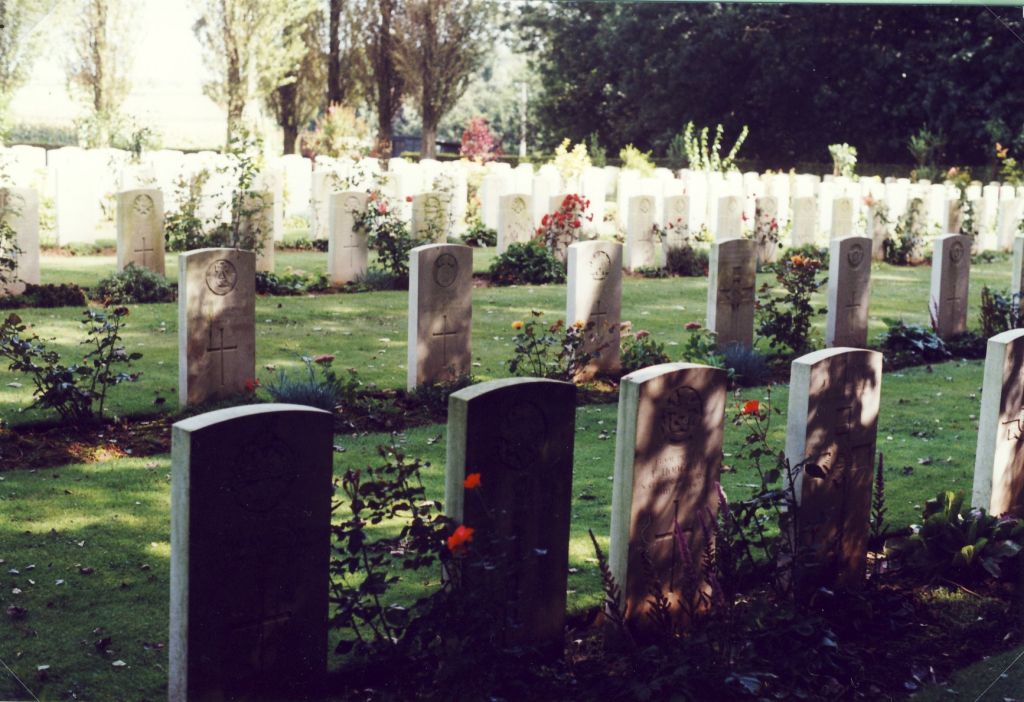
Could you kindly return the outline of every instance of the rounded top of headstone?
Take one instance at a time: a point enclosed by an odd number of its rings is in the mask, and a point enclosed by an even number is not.
[[[879,363],[881,363],[882,354],[874,350],[849,347],[832,347],[811,352],[793,360],[792,367],[801,366],[813,366],[821,362],[846,354],[865,354],[872,358],[877,357]]]
[[[182,420],[171,425],[174,431],[190,433],[200,431],[209,427],[225,422],[276,413],[305,413],[311,415],[321,415],[330,417],[331,413],[309,406],[284,403],[267,403],[263,404],[244,405],[211,411]]]
[[[449,397],[450,401],[469,402],[478,397],[495,391],[529,385],[540,387],[546,387],[552,389],[565,388],[572,389],[575,393],[575,385],[568,382],[542,378],[523,377],[505,378],[477,383],[453,393]]]
[[[699,364],[684,362],[672,362],[650,366],[633,372],[626,375],[621,378],[621,384],[642,384],[670,373],[689,370],[703,370],[714,371],[725,374],[726,370],[703,364]]]

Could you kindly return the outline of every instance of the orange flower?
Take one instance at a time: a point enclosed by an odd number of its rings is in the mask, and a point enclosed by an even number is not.
[[[459,525],[453,533],[447,539],[447,546],[450,551],[455,553],[463,549],[472,539],[475,530],[471,527],[463,525]]]
[[[760,405],[758,400],[749,400],[744,404],[742,412],[744,415],[755,414],[759,414],[760,410]]]
[[[807,260],[806,258],[800,255],[795,255],[790,258],[791,264],[795,266],[802,266],[806,264]]]
[[[465,489],[470,490],[477,488],[481,485],[481,476],[479,472],[475,472],[467,475],[463,482]]]
[[[512,322],[511,326],[513,330],[518,330],[522,329],[524,325],[523,321],[519,320],[516,320]]]

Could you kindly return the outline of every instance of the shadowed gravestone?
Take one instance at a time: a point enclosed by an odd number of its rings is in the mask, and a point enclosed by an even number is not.
[[[950,234],[934,238],[934,252],[932,264],[929,308],[933,327],[940,338],[945,340],[967,331],[967,303],[969,284],[971,237],[963,235]]]
[[[654,627],[650,619],[652,594],[656,590],[666,597],[677,624],[696,602],[686,600],[707,589],[700,563],[706,542],[700,519],[711,520],[718,510],[717,486],[721,465],[727,375],[724,370],[688,363],[669,363],[646,368],[622,377],[618,413],[609,564],[613,575],[622,590],[623,600],[619,605],[630,628],[637,632]],[[677,523],[686,540],[687,552],[693,557],[686,563],[674,534]]]
[[[449,402],[445,506],[448,517],[475,530],[473,540],[495,567],[462,568],[460,586],[472,590],[498,608],[500,620],[494,622],[495,634],[505,645],[518,644],[555,656],[562,651],[566,598],[575,416],[575,386],[569,383],[533,378],[514,378],[480,383],[451,394]],[[463,481],[468,473],[480,473],[480,486],[467,491]]]
[[[622,264],[622,245],[615,242],[601,241],[571,243],[568,249],[567,298],[566,323],[582,322],[585,326],[593,321],[594,327],[587,333],[588,341],[583,350],[599,354],[588,366],[584,373],[587,378],[598,372],[614,373],[620,369],[620,343]]]
[[[881,388],[882,355],[875,351],[840,347],[813,352],[792,361],[787,424],[786,455],[793,469],[793,488],[798,508],[797,544],[810,553],[813,564],[800,584],[839,584],[849,587],[859,586],[865,577],[866,555],[869,526],[876,434]],[[806,461],[806,468],[796,468]]]
[[[990,514],[997,515],[1009,512],[1018,517],[1024,516],[1024,330],[1014,329],[993,336],[988,341],[985,364],[972,499],[973,506],[987,510]]]
[[[246,383],[255,379],[255,256],[254,252],[227,248],[211,248],[184,252],[179,257],[178,335],[179,339],[179,406],[235,396],[246,390]]]
[[[453,381],[469,373],[471,368],[470,344],[472,309],[472,250],[469,246],[442,244],[427,244],[410,250],[408,313],[407,387],[411,389],[420,385]]]
[[[169,699],[173,701],[218,699],[281,700],[305,696],[316,688],[326,672],[332,461],[332,416],[327,412],[297,405],[265,404],[214,411],[176,423],[172,430],[171,583],[169,655]]]
[[[712,244],[709,263],[707,314],[707,327],[716,334],[716,348],[722,350],[734,343],[746,347],[752,346],[754,319],[756,275],[756,244],[752,240],[734,239]]]
[[[119,272],[129,264],[163,275],[165,271],[164,248],[164,218],[162,193],[156,189],[140,189],[121,192],[117,195],[117,268]]]
[[[332,284],[339,285],[356,281],[367,272],[369,254],[366,233],[356,228],[356,220],[366,210],[368,195],[363,192],[343,192],[331,194],[329,198],[329,217],[330,227],[328,243],[327,271]]]

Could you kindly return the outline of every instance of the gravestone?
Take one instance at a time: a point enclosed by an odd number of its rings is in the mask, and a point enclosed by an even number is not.
[[[0,287],[0,294],[18,295],[24,292],[26,283],[36,285],[40,284],[39,204],[38,195],[34,189],[26,188],[0,188],[0,221],[10,226],[13,231],[16,245],[20,251],[17,257],[17,266],[13,272],[7,272],[12,281],[5,287]]]
[[[713,244],[710,249],[707,311],[707,328],[716,333],[716,348],[721,351],[733,343],[750,348],[753,343],[754,309],[756,280],[756,257],[755,242],[745,239],[735,239]]]
[[[872,239],[867,237],[850,236],[839,239],[832,239],[830,243],[828,290],[828,309],[826,327],[826,345],[832,347],[840,346],[864,348],[867,344],[871,265]]]
[[[598,352],[598,357],[589,364],[583,375],[587,379],[599,372],[612,374],[618,372],[620,367],[620,336],[623,245],[603,240],[572,243],[568,248],[567,293],[566,323],[571,324],[575,322],[594,323],[594,328],[587,334],[588,342],[584,347],[585,352]]]
[[[929,306],[933,327],[938,335],[944,340],[964,332],[967,328],[967,306],[969,282],[971,238],[965,235],[949,234],[936,237],[934,241],[934,251],[932,263],[930,298]]]
[[[246,390],[246,383],[255,380],[255,254],[250,251],[227,248],[210,248],[189,251],[179,255],[178,330],[179,344],[179,406],[236,396]]]
[[[794,197],[792,211],[791,246],[796,247],[816,244],[817,235],[817,206],[815,197]]]
[[[164,217],[162,192],[154,189],[140,189],[121,192],[117,194],[117,270],[121,271],[129,264],[161,275],[165,275],[164,236]]]
[[[640,268],[657,266],[657,258],[654,229],[655,221],[655,199],[649,196],[640,195],[629,198],[628,207],[626,242],[624,253],[624,261],[626,269],[632,272]]]
[[[884,260],[884,242],[891,238],[891,223],[888,207],[884,200],[872,200],[866,212],[867,227],[872,239],[872,259],[878,261]]]
[[[330,194],[329,216],[330,230],[328,244],[327,273],[333,285],[340,285],[355,281],[364,276],[367,270],[369,253],[366,233],[356,228],[356,219],[366,211],[368,196],[366,192],[350,192]]]
[[[795,536],[799,546],[810,549],[815,567],[808,568],[807,580],[797,584],[805,591],[817,584],[857,587],[864,581],[871,505],[876,433],[881,389],[882,354],[876,351],[838,347],[810,353],[792,361],[787,424],[786,456],[794,470],[793,490],[798,505],[800,530]]]
[[[413,201],[411,233],[414,240],[437,243],[444,243],[450,233],[448,214],[448,204],[450,200],[450,196],[442,192],[429,192],[414,196]]]
[[[273,272],[275,265],[275,244],[273,234],[273,194],[268,191],[248,191],[242,199],[239,227],[239,241],[242,248],[258,247],[255,270],[261,272]]]
[[[563,647],[571,508],[576,389],[571,383],[531,378],[510,378],[479,383],[449,395],[445,504],[448,517],[475,530],[473,545],[494,556],[495,569],[463,570],[461,586],[494,594],[485,599],[501,609],[500,620],[495,622],[494,633],[506,645],[523,645],[556,657]],[[463,482],[467,473],[480,473],[480,486],[467,493]]]
[[[663,210],[663,224],[665,233],[662,243],[663,250],[667,259],[669,249],[682,247],[690,244],[689,238],[690,228],[690,196],[686,195],[665,196]]]
[[[169,700],[248,699],[273,700],[306,698],[317,690],[326,675],[329,579],[333,423],[331,413],[305,406],[282,404],[264,404],[229,408],[199,415],[176,423],[172,427]]]
[[[718,512],[717,485],[721,468],[727,374],[724,370],[690,363],[667,363],[638,370],[621,378],[618,412],[609,563],[611,572],[622,590],[623,600],[620,604],[630,628],[638,631],[654,628],[650,622],[652,590],[656,588],[665,596],[674,619],[681,624],[684,613],[697,603],[687,599],[706,589],[700,562],[706,545],[700,520]],[[684,536],[693,561],[685,564],[674,535],[676,523]]]
[[[1024,294],[1024,234],[1019,234],[1014,237],[1013,248],[1013,267],[1011,273],[1012,282],[1010,292],[1012,294]]]
[[[780,228],[778,218],[779,203],[777,198],[767,196],[755,198],[754,226],[754,240],[757,245],[757,259],[759,264],[774,262],[777,257],[779,249]]]
[[[831,239],[843,238],[854,234],[855,220],[855,211],[853,198],[848,197],[840,197],[833,200],[832,213]]]
[[[534,235],[532,211],[529,195],[514,194],[501,196],[498,202],[497,223],[497,253],[500,254],[506,251],[511,243],[524,243],[530,240]]]
[[[717,230],[715,236],[715,242],[721,242],[742,237],[743,205],[742,199],[737,196],[727,196],[719,198],[717,212]]]
[[[408,312],[407,386],[410,390],[420,385],[450,382],[468,374],[471,369],[470,343],[472,308],[472,248],[464,245],[426,244],[410,250]]]
[[[986,509],[992,515],[1011,513],[1017,517],[1024,516],[1024,417],[1024,329],[1013,329],[993,336],[988,340],[984,374],[972,498],[973,507]]]

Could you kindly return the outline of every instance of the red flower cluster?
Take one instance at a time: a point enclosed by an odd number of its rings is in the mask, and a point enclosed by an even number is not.
[[[260,386],[260,381],[255,378],[248,378],[244,384],[247,393],[254,393],[256,389]]]
[[[478,488],[481,484],[481,476],[479,472],[475,472],[467,475],[463,482],[465,489],[470,490]]]
[[[758,400],[749,400],[743,405],[742,413],[745,415],[755,414],[756,415],[760,413],[760,405]]]
[[[465,550],[467,544],[472,541],[473,536],[475,529],[464,525],[459,525],[451,535],[447,539],[447,548],[454,554],[458,554]]]

